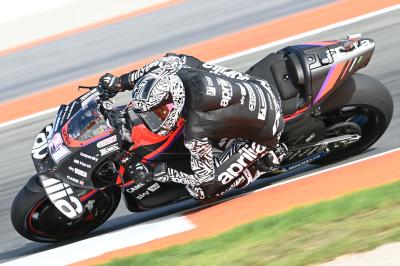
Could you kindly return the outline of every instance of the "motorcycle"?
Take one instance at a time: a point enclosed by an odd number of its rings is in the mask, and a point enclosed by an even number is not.
[[[56,115],[55,122],[46,126],[37,136],[32,149],[32,158],[37,172],[17,194],[11,208],[12,223],[17,232],[27,239],[40,242],[58,242],[86,234],[104,223],[115,211],[123,194],[127,208],[133,212],[142,212],[191,198],[184,186],[177,183],[139,182],[135,169],[137,163],[168,162],[181,170],[190,170],[188,150],[184,147],[182,132],[185,123],[181,119],[175,130],[165,137],[153,134],[127,105],[114,107],[111,101],[101,97],[101,87],[89,87],[89,91],[67,105],[61,105]],[[393,113],[393,103],[391,95],[385,86],[373,77],[355,73],[369,63],[375,47],[374,41],[357,34],[342,40],[326,41],[289,46],[264,58],[249,69],[246,73],[269,81],[280,93],[284,117],[286,124],[281,140],[290,150],[280,167],[273,169],[260,178],[266,178],[291,171],[307,164],[326,164],[358,154],[367,149],[379,139],[388,127]],[[125,141],[123,126],[129,129],[128,137],[132,142]],[[155,115],[153,119],[156,124],[160,118]]]

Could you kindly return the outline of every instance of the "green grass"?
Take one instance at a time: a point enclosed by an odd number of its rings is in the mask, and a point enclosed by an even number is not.
[[[190,266],[199,265],[291,265],[306,265],[320,263],[344,254],[369,250],[388,242],[400,241],[400,181],[389,185],[352,194],[348,196],[300,208],[278,215],[266,218],[241,226],[212,238],[192,242],[186,245],[175,246],[167,249],[111,261],[105,265],[186,265]]]

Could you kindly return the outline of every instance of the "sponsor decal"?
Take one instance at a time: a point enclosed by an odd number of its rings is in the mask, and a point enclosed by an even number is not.
[[[317,136],[315,135],[317,134],[313,133],[307,138],[306,139],[306,143],[308,143]]]
[[[113,152],[119,150],[118,144],[113,144],[113,145],[105,147],[105,148],[99,150],[101,154],[101,156],[103,156]]]
[[[216,91],[215,87],[213,87],[207,86],[206,91],[206,95],[211,96],[216,96]]]
[[[140,200],[144,198],[145,197],[149,196],[150,194],[150,192],[148,191],[145,192],[140,194],[135,198],[139,200]]]
[[[305,159],[290,165],[282,167],[287,171],[290,171],[305,165],[310,163],[321,158],[325,157],[325,152],[321,152],[319,153],[314,155],[309,158],[305,158]]]
[[[210,69],[210,73],[213,73],[219,75],[223,75],[232,78],[242,80],[249,80],[250,78],[248,75],[240,72],[235,71],[225,67],[215,65],[208,63],[204,63],[202,66],[207,69]]]
[[[208,76],[205,76],[205,77],[207,81],[206,95],[212,96],[216,96],[216,90],[213,83],[212,79]]]
[[[72,172],[82,177],[87,178],[87,172],[84,171],[80,169],[75,167],[69,166],[68,169]]]
[[[207,85],[209,86],[213,86],[213,82],[211,78],[209,76],[205,76],[205,77],[207,81]]]
[[[261,88],[258,85],[254,84],[254,85],[256,88],[259,96],[260,104],[259,108],[258,117],[256,117],[260,120],[264,120],[266,119],[267,109],[265,95]]]
[[[38,134],[33,145],[32,150],[31,152],[34,159],[36,159],[40,160],[45,158],[47,154],[48,144],[48,142],[51,138],[53,133],[53,129],[52,125],[49,125],[45,127],[44,132],[43,131]]]
[[[240,176],[245,169],[249,166],[258,158],[267,151],[267,147],[258,144],[254,142],[250,146],[247,144],[240,148],[238,152],[241,154],[239,158],[229,166],[227,168],[225,171],[218,175],[218,180],[223,184],[227,184],[236,178]]]
[[[221,86],[222,90],[222,98],[220,103],[221,107],[225,107],[228,106],[233,94],[232,89],[232,85],[227,81],[223,79],[217,78],[217,83]]]
[[[270,106],[270,107],[272,111],[275,107],[275,118],[273,128],[272,127],[274,136],[276,134],[280,124],[281,124],[282,111],[281,108],[281,101],[278,94],[277,98],[272,91],[271,87],[270,87],[268,82],[264,81],[260,83],[265,87],[266,91],[267,89],[268,97],[272,99],[273,106]],[[282,132],[278,133],[279,134],[283,133]]]
[[[249,110],[251,111],[255,111],[256,107],[256,98],[254,90],[250,83],[244,83],[244,84],[247,89],[249,93]]]
[[[77,159],[75,159],[73,160],[74,164],[76,164],[82,166],[86,168],[91,169],[92,167],[91,165],[81,161]]]
[[[71,153],[69,149],[66,148],[63,144],[63,140],[60,133],[56,133],[50,142],[49,147],[50,154],[54,161],[58,163],[60,161],[69,154]]]
[[[67,174],[66,178],[71,181],[75,183],[79,184],[79,180],[75,178],[68,175]]]
[[[67,217],[71,219],[76,217],[79,214],[83,212],[83,207],[81,203],[73,194],[74,193],[70,185],[60,181],[60,180],[52,178],[46,178],[48,179],[41,178],[42,183],[45,190],[49,198],[59,211],[63,213]]]
[[[102,148],[117,141],[116,135],[112,136],[100,141],[96,144],[98,148]]]
[[[125,190],[129,193],[133,193],[143,187],[144,187],[145,184],[143,183],[139,183],[137,184],[136,184],[133,186]]]
[[[98,161],[98,158],[95,157],[82,152],[81,151],[79,155],[82,157],[90,160],[96,162]]]
[[[78,179],[69,175],[67,175],[67,179],[72,181],[73,182],[78,184],[82,186],[85,184],[85,181],[81,180]]]
[[[150,190],[148,191],[154,192],[160,188],[160,185],[158,183],[154,183],[154,184],[147,188],[147,190]]]
[[[246,97],[247,94],[246,89],[242,84],[236,83],[240,88],[241,95],[240,104],[243,105],[244,105]]]

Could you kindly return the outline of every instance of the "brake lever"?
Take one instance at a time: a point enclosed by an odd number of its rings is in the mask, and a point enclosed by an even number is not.
[[[79,85],[78,87],[78,91],[81,89],[85,89],[92,90],[98,87],[96,86],[85,86]]]

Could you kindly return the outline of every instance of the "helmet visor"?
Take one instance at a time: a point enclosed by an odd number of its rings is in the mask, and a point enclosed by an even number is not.
[[[169,104],[164,104],[157,108],[153,110],[145,112],[139,113],[137,113],[138,116],[143,122],[148,129],[155,133],[157,133],[168,116],[173,108],[173,103],[167,103]]]

